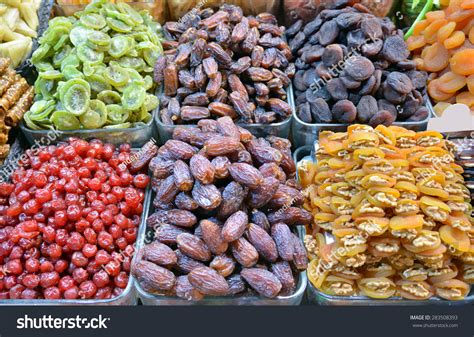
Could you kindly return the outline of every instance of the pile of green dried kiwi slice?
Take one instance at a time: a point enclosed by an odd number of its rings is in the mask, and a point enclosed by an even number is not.
[[[48,29],[40,39],[40,46],[33,54],[32,61],[39,74],[35,84],[35,102],[24,118],[26,125],[33,130],[51,129],[64,130],[97,129],[102,128],[122,129],[136,127],[148,123],[152,120],[152,112],[159,104],[152,78],[153,67],[159,55],[163,54],[161,28],[146,11],[138,12],[125,3],[115,4],[102,0],[90,3],[83,11],[76,13],[74,17],[57,17],[51,20]]]

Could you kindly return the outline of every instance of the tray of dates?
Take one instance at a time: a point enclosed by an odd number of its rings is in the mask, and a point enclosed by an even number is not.
[[[393,124],[418,131],[426,129],[429,116],[425,97],[427,73],[416,69],[416,62],[409,59],[410,54],[404,41],[402,31],[396,28],[389,18],[380,18],[371,14],[360,3],[350,7],[324,10],[313,20],[305,25],[301,19],[285,31],[290,48],[296,58],[295,63],[296,71],[293,81],[294,98],[291,99],[293,111],[293,140],[296,147],[312,143],[321,130],[343,131],[352,123],[368,124],[375,127],[379,124],[389,125]]]
[[[309,282],[307,294],[310,301],[326,305],[416,305],[423,304],[456,305],[474,302],[474,294],[470,286],[474,281],[474,246],[471,198],[462,176],[463,168],[455,162],[454,146],[436,131],[415,132],[396,126],[382,126],[354,125],[348,127],[347,132],[322,131],[314,148],[315,160],[305,159],[298,164],[298,175],[307,197],[303,207],[314,214],[314,222],[306,231],[305,244],[311,261],[307,271]]]
[[[257,138],[226,116],[213,120],[200,120],[199,126],[191,127],[178,126],[173,133],[173,139],[168,141],[159,149],[158,154],[150,163],[152,174],[152,187],[155,193],[152,209],[139,238],[139,250],[131,271],[138,281],[136,287],[142,302],[147,305],[235,304],[262,305],[296,305],[301,302],[306,285],[305,270],[308,262],[301,235],[296,234],[298,225],[308,225],[312,219],[311,213],[301,208],[302,200],[299,183],[295,180],[296,166],[291,156],[290,141],[277,137]]]
[[[216,11],[208,8],[195,13],[190,11],[183,22],[167,22],[163,27],[163,33],[167,41],[162,43],[166,53],[159,57],[155,67],[155,82],[163,85],[164,91],[160,96],[160,110],[156,120],[162,143],[171,137],[175,125],[197,124],[198,120],[228,116],[257,136],[275,135],[288,138],[291,122],[291,108],[288,102],[288,92],[295,70],[290,49],[284,37],[284,27],[280,27],[275,16],[269,13],[262,13],[256,16],[244,16],[241,7],[225,4]]]
[[[130,275],[130,268],[143,211],[146,215],[151,196],[147,172],[148,162],[146,158],[149,153],[156,154],[157,149],[153,144],[137,153],[125,144],[118,148],[110,144],[105,144],[98,140],[86,141],[72,138],[55,146],[41,147],[35,150],[26,150],[9,182],[0,183],[0,305],[135,305],[137,301],[134,280]]]

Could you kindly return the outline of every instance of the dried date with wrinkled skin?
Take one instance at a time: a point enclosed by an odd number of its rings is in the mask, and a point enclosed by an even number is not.
[[[172,159],[179,160],[189,160],[196,152],[195,148],[184,142],[177,140],[171,139],[166,142],[164,146],[160,149],[161,151],[164,147],[166,149]]]
[[[175,204],[178,209],[189,210],[187,211],[192,211],[196,210],[199,206],[198,205],[192,198],[188,193],[182,192],[176,196],[176,197],[174,201]]]
[[[251,213],[251,223],[256,225],[260,227],[268,233],[270,232],[270,228],[271,228],[270,224],[264,212],[257,210],[253,209]]]
[[[178,67],[173,63],[168,63],[164,70],[164,82],[165,94],[168,96],[175,96],[179,85],[178,80]]]
[[[177,261],[176,268],[179,271],[183,273],[189,273],[196,268],[202,267],[206,266],[201,262],[197,261],[185,255],[180,251],[175,249],[175,253],[177,257]]]
[[[193,177],[197,180],[203,184],[211,184],[214,180],[214,175],[215,173],[214,168],[209,160],[205,157],[199,154],[196,154],[191,158],[190,163],[190,171]]]
[[[233,105],[235,110],[242,118],[247,119],[251,119],[252,113],[253,111],[242,93],[235,91],[237,92],[232,92],[229,96],[229,98]]]
[[[240,275],[241,274],[234,274],[227,279],[227,281],[229,285],[229,294],[232,295],[236,295],[246,290],[246,286],[245,283]]]
[[[228,82],[230,87],[233,92],[238,92],[244,97],[245,101],[248,101],[249,99],[248,91],[247,90],[237,75],[233,74],[230,74],[228,78]]]
[[[137,278],[139,282],[143,281],[150,285],[153,289],[162,290],[168,290],[172,289],[176,281],[176,277],[171,271],[155,264],[151,262],[142,260],[137,263],[133,265],[132,271],[133,275]]]
[[[307,252],[303,243],[296,235],[292,233],[292,236],[294,244],[294,253],[293,264],[296,268],[298,270],[303,271],[307,269],[308,263],[308,259]]]
[[[222,202],[219,207],[217,215],[219,219],[226,219],[233,214],[239,210],[243,201],[247,194],[243,187],[239,183],[232,181],[225,187],[222,193]]]
[[[165,213],[167,222],[172,225],[173,225],[186,228],[190,228],[194,226],[197,222],[197,218],[196,217],[192,212],[184,210],[177,209],[173,209],[171,210],[167,210]]]
[[[222,235],[222,229],[215,223],[209,220],[202,220],[200,223],[202,233],[202,237],[204,241],[207,245],[213,254],[218,255],[222,254],[226,252],[228,248],[228,243],[224,239]]]
[[[216,77],[218,72],[218,65],[214,58],[213,57],[209,57],[205,59],[204,59],[202,63],[204,71],[208,78],[212,79]]]
[[[181,109],[181,117],[183,121],[193,121],[203,119],[209,117],[210,115],[209,109],[204,107],[192,106],[183,106]]]
[[[257,251],[253,245],[248,242],[245,238],[241,237],[239,239],[230,243],[232,253],[237,262],[244,267],[248,268],[253,266],[258,262],[259,255]]]
[[[207,185],[203,185],[198,181],[196,181],[193,188],[192,193],[193,198],[197,203],[198,205],[206,210],[211,210],[216,209],[220,205],[222,201],[222,197],[219,191],[216,186],[211,184]]]
[[[167,224],[161,224],[155,231],[155,239],[160,242],[167,245],[175,245],[177,236],[183,233],[189,233],[188,231],[183,228]]]
[[[205,295],[201,293],[195,288],[190,283],[187,275],[182,275],[177,278],[175,288],[176,295],[181,298],[190,301],[199,301],[203,299]]]
[[[219,44],[212,42],[207,45],[208,50],[214,57],[217,61],[218,62],[224,66],[229,66],[232,61],[232,59],[230,55],[225,51],[223,49]]]
[[[240,74],[247,70],[251,65],[252,59],[248,56],[244,56],[237,60],[237,62],[233,63],[230,68],[231,71],[236,74]]]
[[[205,243],[201,239],[194,235],[187,233],[179,234],[176,239],[178,248],[182,253],[189,257],[198,261],[205,262],[211,260],[211,253],[209,249]]]
[[[239,128],[238,128],[230,117],[222,117],[217,119],[217,131],[223,135],[226,136],[232,137],[240,141],[240,133]]]
[[[264,178],[263,183],[255,189],[250,192],[247,203],[250,207],[255,208],[260,208],[266,205],[270,201],[277,190],[279,186],[279,182],[276,178],[272,177]]]
[[[276,223],[282,222],[288,225],[306,225],[312,222],[312,214],[306,210],[296,207],[290,207],[283,212],[278,211],[268,214],[268,219],[272,225]]]
[[[226,296],[229,292],[229,287],[224,277],[217,272],[213,269],[208,267],[200,267],[192,270],[188,275],[189,282],[200,292],[206,295],[215,296]]]
[[[173,250],[166,245],[157,241],[155,241],[150,244],[146,245],[143,249],[143,258],[158,265],[166,267],[175,265],[177,262],[177,257]]]
[[[286,181],[286,175],[282,168],[275,163],[273,161],[272,163],[268,163],[264,164],[259,167],[259,170],[265,178],[269,177],[273,177],[277,179],[280,183],[285,183]]]
[[[227,277],[233,273],[235,269],[236,265],[235,260],[233,259],[229,256],[225,254],[221,254],[214,257],[209,266],[213,269],[217,271],[218,273],[224,277]]]
[[[283,223],[277,223],[272,226],[271,231],[271,235],[276,244],[279,256],[286,261],[292,261],[294,256],[294,243],[291,231],[287,225]]]
[[[161,182],[157,188],[154,203],[153,201],[154,206],[160,208],[171,203],[179,192],[179,190],[175,183],[174,176],[169,176],[161,181]]]
[[[212,114],[220,117],[224,117],[227,116],[232,118],[236,118],[239,116],[238,115],[235,110],[232,106],[221,102],[211,102],[208,107],[211,113]]]
[[[265,297],[272,298],[276,297],[280,292],[282,288],[282,284],[276,276],[267,270],[258,268],[245,268],[240,272],[243,279],[256,291],[261,295]]]
[[[282,285],[282,291],[288,294],[293,293],[296,287],[296,282],[292,272],[290,264],[286,261],[280,261],[271,265],[270,271],[278,278]]]
[[[231,42],[235,44],[239,43],[243,41],[247,35],[249,31],[249,23],[247,18],[243,17],[241,22],[235,25],[231,35]]]
[[[192,50],[190,58],[190,63],[191,67],[195,67],[202,63],[203,57],[205,53],[207,46],[207,41],[201,38],[198,38],[193,44]]]
[[[196,68],[194,74],[194,78],[196,86],[199,89],[203,89],[206,84],[207,81],[207,77],[204,71],[202,64],[199,64]]]
[[[213,158],[211,162],[214,168],[215,172],[215,178],[218,179],[225,179],[230,176],[229,175],[229,167],[231,163],[227,156],[218,156],[214,158]]]
[[[218,156],[227,155],[232,153],[238,150],[241,145],[239,138],[228,136],[215,136],[205,142],[204,148],[207,155],[212,156]]]
[[[246,232],[246,236],[249,241],[256,249],[261,256],[265,259],[270,262],[275,262],[278,258],[278,254],[277,247],[274,240],[272,238],[265,230],[257,225],[250,223]]]
[[[200,93],[196,93],[186,96],[186,97],[183,101],[182,105],[200,106],[207,107],[209,104],[209,97],[204,93],[198,92]]]
[[[218,72],[214,78],[210,79],[206,88],[206,94],[211,98],[216,96],[220,89],[222,85],[222,76],[220,72]]]
[[[232,242],[238,239],[242,236],[246,229],[248,224],[248,216],[245,212],[241,211],[237,211],[228,218],[224,224],[222,231],[222,238],[227,242]]]

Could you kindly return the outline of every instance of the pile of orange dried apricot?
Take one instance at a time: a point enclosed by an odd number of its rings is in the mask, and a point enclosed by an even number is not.
[[[440,133],[433,131],[416,132],[396,126],[387,127],[380,125],[375,128],[365,125],[351,125],[346,132],[321,131],[315,161],[310,160],[299,162],[298,174],[306,195],[304,207],[314,215],[314,222],[308,227],[305,242],[311,262],[307,271],[309,279],[314,287],[329,295],[346,296],[362,295],[378,299],[398,296],[408,299],[425,300],[435,296],[447,300],[460,300],[466,297],[470,291],[470,284],[474,283],[474,221],[471,217],[470,195],[462,176],[463,168],[455,163],[453,144],[443,139]]]
[[[407,40],[408,49],[413,53],[418,69],[431,73],[428,88],[428,92],[431,98],[438,102],[461,103],[465,104],[472,108],[474,107],[474,0],[451,0],[448,7],[443,10],[432,11],[427,13],[425,19],[417,23],[411,36]]]

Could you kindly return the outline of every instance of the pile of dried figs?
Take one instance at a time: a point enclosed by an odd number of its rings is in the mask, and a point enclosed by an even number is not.
[[[243,123],[272,123],[286,120],[291,114],[291,109],[287,101],[286,89],[290,83],[295,71],[294,64],[290,63],[292,54],[288,45],[283,38],[285,27],[279,27],[276,19],[272,14],[264,13],[257,16],[243,16],[242,8],[232,5],[223,5],[219,10],[205,9],[197,13],[189,12],[181,22],[168,22],[163,26],[165,36],[168,41],[164,42],[165,55],[161,56],[155,66],[155,82],[164,84],[164,93],[160,96],[161,104],[160,119],[166,125],[181,124],[193,124],[202,119],[228,116]]]
[[[387,126],[396,121],[419,121],[428,118],[428,110],[423,105],[427,74],[416,70],[416,63],[408,58],[410,54],[404,41],[402,31],[396,28],[389,18],[379,18],[371,14],[360,3],[350,7],[346,7],[342,9],[324,10],[312,21],[304,26],[301,20],[292,25],[286,32],[291,50],[297,57],[295,64],[297,70],[293,81],[298,117],[305,123],[351,123],[355,121],[373,126],[383,124]]]
[[[295,225],[306,225],[312,221],[312,214],[301,208],[302,202],[301,187],[295,179],[296,168],[291,156],[290,144],[287,140],[273,136],[266,139],[253,137],[249,132],[235,124],[229,116],[214,119],[200,120],[197,127],[178,126],[174,131],[173,139],[168,141],[159,149],[158,154],[150,163],[150,168],[153,173],[152,185],[156,196],[153,203],[156,210],[146,222],[153,233],[153,241],[142,249],[132,272],[146,291],[198,301],[205,296],[226,296],[243,295],[256,292],[261,296],[272,298],[284,294],[292,294],[297,284],[297,273],[306,269],[308,259],[302,242],[292,231]]]

